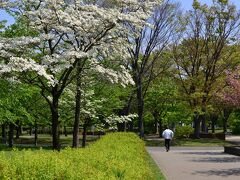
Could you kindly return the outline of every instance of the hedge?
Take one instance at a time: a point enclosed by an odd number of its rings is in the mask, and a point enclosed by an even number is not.
[[[144,142],[138,138],[134,133],[111,133],[101,138],[100,140],[84,149],[80,148],[77,149],[67,148],[60,152],[43,150],[21,150],[23,151],[15,150],[10,152],[2,151],[0,154],[0,179],[75,179],[120,179],[154,179],[154,175],[147,161],[147,153],[144,146]]]

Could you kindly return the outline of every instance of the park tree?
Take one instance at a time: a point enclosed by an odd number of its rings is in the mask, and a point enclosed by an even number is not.
[[[176,88],[174,88],[174,86],[176,87],[171,80],[166,78],[167,79],[156,79],[149,88],[149,89],[146,95],[146,99],[145,101],[146,107],[146,111],[150,111],[154,119],[155,126],[156,130],[156,133],[158,133],[160,137],[164,129],[163,124],[163,120],[172,104],[176,99]]]
[[[151,82],[163,72],[169,65],[168,61],[164,61],[162,57],[163,52],[167,49],[169,44],[174,38],[178,24],[177,22],[177,18],[180,12],[177,4],[167,0],[162,3],[162,4],[155,7],[151,17],[147,21],[148,25],[142,26],[142,28],[138,28],[130,24],[126,24],[126,26],[132,33],[128,36],[128,40],[133,46],[128,50],[131,57],[128,66],[130,65],[130,69],[135,83],[135,88],[133,93],[129,97],[128,105],[134,97],[131,96],[136,95],[137,102],[138,122],[138,126],[140,137],[143,138],[144,134],[143,122],[144,104],[144,98],[149,86]],[[129,105],[125,106],[129,108]]]
[[[209,101],[214,94],[219,88],[225,86],[222,80],[225,70],[231,67],[236,63],[233,61],[234,53],[236,50],[236,46],[234,46],[239,29],[239,14],[237,11],[235,6],[226,1],[222,1],[218,0],[213,2],[212,6],[202,5],[196,0],[193,1],[193,10],[188,11],[181,20],[183,25],[181,37],[178,40],[173,47],[173,58],[176,64],[179,84],[182,88],[182,92],[188,100],[194,115],[195,137],[199,137],[200,128],[200,124],[202,121],[202,131],[206,131],[205,117]]]
[[[150,112],[153,118],[156,130],[155,131],[161,137],[163,130],[164,126],[167,125],[172,128],[179,124],[192,124],[189,120],[190,117],[191,119],[191,114],[188,107],[186,102],[179,93],[178,87],[173,77],[169,77],[169,74],[165,74],[167,75],[159,79],[155,79],[152,83],[146,95],[146,101],[145,99],[146,107],[146,112]]]
[[[2,126],[2,135],[3,143],[4,143],[8,142],[8,146],[11,147],[13,146],[14,132],[15,128],[17,133],[15,138],[19,138],[20,134],[21,125],[24,124],[29,124],[33,122],[34,117],[32,112],[29,107],[35,102],[31,101],[31,99],[33,95],[39,93],[34,90],[34,89],[30,87],[26,84],[22,84],[16,81],[12,78],[7,78],[9,79],[2,79],[0,82],[1,86],[0,99],[0,122]],[[6,131],[8,125],[9,126],[8,137],[8,139]]]
[[[221,92],[220,96],[224,102],[225,102],[235,107],[239,107],[240,105],[240,89],[239,72],[239,68],[238,66],[235,70],[231,71],[227,71],[226,85],[224,89]]]
[[[52,129],[53,149],[59,149],[59,100],[65,88],[77,77],[77,99],[81,98],[80,92],[81,72],[87,63],[92,70],[103,74],[114,82],[124,79],[125,84],[131,83],[131,77],[126,70],[122,68],[123,73],[118,73],[113,70],[105,68],[101,63],[102,57],[115,54],[116,52],[126,54],[124,50],[127,47],[124,39],[119,37],[119,32],[123,33],[129,33],[122,24],[127,22],[138,28],[142,27],[152,8],[156,3],[156,1],[125,1],[118,0],[110,5],[104,1],[100,1],[85,3],[85,1],[75,1],[70,3],[63,0],[39,0],[35,1],[29,0],[24,1],[15,1],[18,3],[15,7],[18,14],[26,20],[27,24],[35,33],[28,36],[22,36],[15,38],[1,38],[0,43],[1,54],[1,59],[4,59],[4,63],[1,63],[0,74],[3,74],[15,72],[20,73],[21,77],[24,81],[37,86],[41,89],[41,93],[49,105],[52,117],[51,123]],[[77,147],[78,132],[79,119],[80,101],[76,101],[76,114],[73,137],[73,147]],[[76,68],[77,74],[73,73]],[[5,8],[11,7],[6,5]]]
[[[227,132],[227,121],[229,118],[232,112],[234,112],[235,109],[239,109],[240,102],[239,89],[240,85],[239,76],[239,66],[238,66],[231,70],[226,71],[226,82],[225,87],[218,92],[217,97],[219,104],[222,105],[223,121],[223,131],[226,132]]]

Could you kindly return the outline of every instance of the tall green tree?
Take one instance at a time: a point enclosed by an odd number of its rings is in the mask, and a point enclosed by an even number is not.
[[[164,70],[168,68],[169,63],[162,58],[162,54],[168,47],[168,46],[173,39],[177,29],[178,24],[177,21],[177,17],[180,12],[177,3],[172,3],[168,0],[166,0],[161,4],[157,5],[154,10],[151,17],[147,21],[148,25],[144,26],[139,29],[134,26],[130,25],[127,26],[128,29],[133,32],[133,36],[128,36],[128,40],[133,46],[129,50],[131,57],[129,64],[131,66],[130,71],[131,69],[133,77],[135,84],[135,89],[133,94],[135,94],[137,101],[138,123],[139,134],[142,139],[144,136],[143,118],[144,112],[144,98],[147,91],[150,83]],[[129,103],[131,100],[133,95],[129,95]],[[156,66],[161,64],[161,66]]]
[[[202,131],[206,132],[206,124],[205,117],[207,110],[207,104],[216,90],[223,86],[221,77],[224,75],[225,70],[236,64],[233,61],[233,55],[236,50],[234,46],[239,29],[239,14],[236,9],[236,7],[229,2],[217,0],[210,6],[202,5],[196,0],[194,0],[193,9],[187,12],[182,19],[183,27],[181,37],[173,48],[173,58],[176,64],[176,71],[177,69],[179,83],[182,88],[182,92],[188,100],[194,114],[194,125],[195,129],[194,133],[196,137],[199,137],[200,129],[200,123],[202,123]]]

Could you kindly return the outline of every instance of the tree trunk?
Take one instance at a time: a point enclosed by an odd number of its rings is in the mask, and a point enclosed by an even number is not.
[[[29,129],[29,135],[32,136],[32,124]]]
[[[73,139],[72,146],[73,148],[77,148],[79,145],[79,132],[80,116],[81,100],[81,63],[82,62],[78,61],[77,66],[77,74],[76,81],[77,79],[76,86],[77,86],[76,89],[75,110],[75,118],[73,130]]]
[[[82,147],[85,147],[86,145],[86,136],[87,126],[85,123],[83,126],[83,136],[82,143]]]
[[[35,127],[34,132],[35,132],[34,135],[34,145],[37,146],[38,134],[38,127],[36,119],[35,118],[35,122],[34,126],[35,124],[34,129]]]
[[[3,144],[7,144],[7,140],[6,127],[6,123],[3,123],[2,126],[2,142]]]
[[[59,132],[59,115],[58,110],[59,96],[57,94],[56,87],[54,87],[52,93],[52,98],[53,98],[51,107],[52,119],[52,145],[54,150],[60,150]]]
[[[218,119],[218,115],[213,113],[210,115],[211,123],[212,134],[213,133],[215,133],[215,125]]]
[[[16,131],[16,139],[19,139],[21,132],[21,128],[20,121],[16,121],[18,122],[15,124],[17,124]]]
[[[152,114],[154,118],[155,134],[159,134],[159,126],[158,123],[159,125],[158,120],[158,114],[155,110]]]
[[[206,118],[206,97],[203,97],[203,100],[202,105],[203,103],[202,112],[203,114],[198,117],[201,117],[201,120],[200,121],[202,122],[201,127],[202,132],[207,133],[207,129]]]
[[[232,111],[231,109],[223,109],[223,132],[226,133],[227,131],[227,121]]]
[[[155,134],[159,134],[159,125],[158,121],[155,120]]]
[[[144,136],[143,118],[144,103],[143,98],[142,84],[142,80],[141,77],[138,77],[137,80],[137,101],[138,117],[138,126],[139,134],[140,138],[143,138]]]
[[[67,133],[67,128],[65,124],[64,127],[64,134],[66,138],[68,134]]]
[[[132,127],[134,127],[134,123],[132,122],[133,121],[129,122],[129,131],[133,132],[134,128]]]
[[[199,118],[200,118],[200,122],[202,122],[201,125],[201,130],[202,132],[207,133],[207,129],[206,120],[206,115],[204,114],[202,115],[200,115]]]
[[[13,123],[12,123],[10,123],[9,126],[9,132],[8,137],[9,135],[8,140],[8,145],[11,149],[13,146],[14,130],[15,126]]]
[[[194,137],[196,138],[200,138],[200,119],[198,115],[196,113],[194,116]]]
[[[162,119],[160,117],[159,122],[159,136],[161,139],[163,131]]]
[[[227,121],[224,117],[223,119],[223,133],[226,133],[227,131]]]
[[[215,133],[215,122],[213,120],[212,122],[211,126],[212,124],[211,130],[212,128],[212,133]]]

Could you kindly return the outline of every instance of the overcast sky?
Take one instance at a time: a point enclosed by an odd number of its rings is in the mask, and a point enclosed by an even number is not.
[[[0,21],[2,20],[6,20],[8,21],[7,24],[8,25],[12,24],[14,21],[14,19],[8,15],[7,14],[7,13],[1,10],[0,11]],[[174,0],[172,1],[177,1],[181,3],[183,9],[187,10],[191,9],[192,4],[193,0]],[[239,10],[240,8],[240,0],[229,0],[232,2],[238,7]],[[212,0],[199,0],[199,2],[209,4],[211,4]]]

